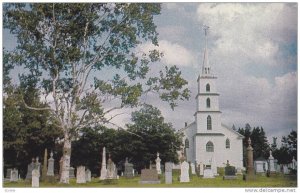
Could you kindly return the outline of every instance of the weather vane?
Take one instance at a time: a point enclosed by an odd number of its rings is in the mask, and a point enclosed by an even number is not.
[[[208,31],[210,27],[206,25],[203,25],[203,29],[205,33],[205,36],[207,36]]]

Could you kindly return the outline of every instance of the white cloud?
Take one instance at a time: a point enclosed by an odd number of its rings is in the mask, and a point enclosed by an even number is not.
[[[177,43],[173,43],[166,40],[163,40],[159,41],[159,46],[157,47],[150,43],[146,43],[137,48],[141,51],[146,53],[150,50],[156,49],[163,53],[164,57],[162,58],[162,62],[168,65],[187,66],[193,66],[195,63],[195,57],[192,52],[183,46]]]
[[[210,32],[213,37],[218,38],[215,42],[215,48],[217,52],[223,55],[230,55],[235,56],[237,60],[243,59],[247,61],[248,57],[250,61],[258,64],[277,65],[282,64],[277,62],[276,57],[279,51],[279,44],[286,40],[286,37],[292,36],[298,30],[294,27],[296,17],[290,17],[295,12],[295,8],[283,3],[270,3],[266,4],[256,3],[223,3],[219,4],[213,3],[205,3],[198,6],[197,13],[198,19],[203,24],[209,25],[211,28]],[[289,20],[286,18],[294,18]]]

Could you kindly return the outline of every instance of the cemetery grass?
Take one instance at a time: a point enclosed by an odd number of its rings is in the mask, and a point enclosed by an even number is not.
[[[209,187],[213,188],[214,187],[241,187],[239,188],[248,187],[297,187],[297,181],[296,177],[286,176],[279,174],[273,177],[259,176],[257,175],[255,180],[251,181],[244,181],[241,175],[238,176],[238,179],[234,180],[223,180],[221,175],[213,179],[203,179],[202,177],[192,176],[189,183],[181,183],[177,180],[179,175],[175,173],[173,176],[173,184],[165,184],[165,180],[163,174],[160,179],[162,184],[139,184],[140,177],[138,176],[128,179],[122,177],[118,180],[109,181],[105,183],[99,181],[99,178],[92,178],[92,182],[84,184],[76,184],[76,179],[70,179],[70,184],[65,184],[55,183],[55,184],[40,182],[40,188],[64,188],[62,187],[71,188],[86,188],[90,187],[91,188],[95,187],[104,188],[110,188],[143,187],[156,187],[160,188],[165,187],[171,188],[182,187],[189,187],[193,188]],[[20,181],[16,183],[8,182],[4,182],[3,185],[5,187],[14,187],[16,188],[31,187],[31,183],[27,185],[24,181]]]

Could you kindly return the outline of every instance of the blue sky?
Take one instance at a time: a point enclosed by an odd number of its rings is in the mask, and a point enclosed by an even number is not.
[[[209,60],[214,72],[218,77],[217,84],[220,95],[220,108],[222,112],[222,122],[230,127],[234,124],[238,128],[248,123],[252,126],[263,126],[270,140],[272,136],[280,137],[286,135],[293,129],[297,130],[297,17],[297,3],[291,3],[163,3],[161,14],[155,17],[155,21],[159,35],[159,49],[166,55],[160,62],[167,65],[176,65],[181,69],[183,76],[189,83],[189,89],[193,92],[189,101],[180,102],[178,106],[173,112],[168,105],[149,96],[146,100],[161,109],[167,121],[172,123],[176,129],[182,128],[185,122],[191,123],[194,119],[193,115],[196,110],[196,103],[195,98],[197,89],[196,82],[201,66],[203,58],[204,42],[203,24],[210,26],[208,43],[209,51]],[[113,120],[118,124],[123,125],[130,120],[130,112]],[[11,47],[13,41],[4,30],[4,47]],[[140,50],[146,51],[153,47],[148,43],[139,46]]]

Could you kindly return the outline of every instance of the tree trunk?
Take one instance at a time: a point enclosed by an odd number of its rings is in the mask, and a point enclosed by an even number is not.
[[[63,150],[63,157],[62,170],[61,174],[60,183],[69,184],[69,170],[70,166],[71,150],[71,140],[69,136],[67,135],[65,135]]]

